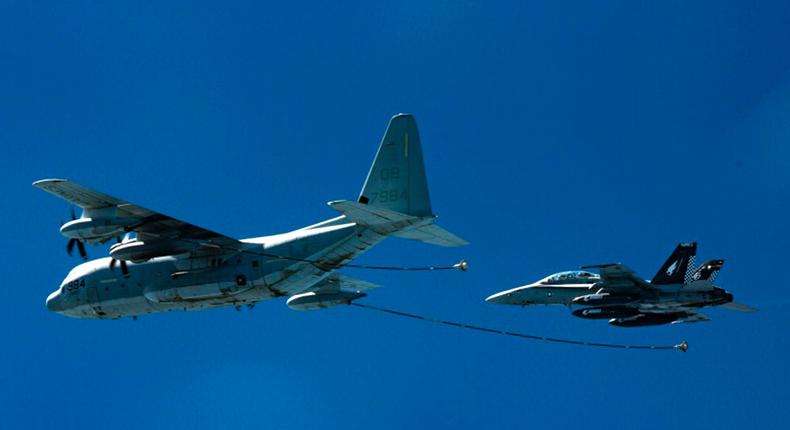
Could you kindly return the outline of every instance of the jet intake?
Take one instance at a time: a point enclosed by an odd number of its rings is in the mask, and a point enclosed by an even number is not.
[[[352,301],[366,296],[365,293],[346,291],[341,291],[331,293],[324,293],[310,292],[294,295],[288,299],[287,304],[292,310],[312,310],[323,309],[343,304],[350,304]]]

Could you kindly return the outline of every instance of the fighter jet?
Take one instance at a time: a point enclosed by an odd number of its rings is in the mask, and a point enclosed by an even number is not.
[[[70,253],[76,245],[82,257],[87,260],[84,244],[103,244],[114,240],[107,257],[85,262],[73,268],[60,285],[45,301],[49,310],[71,317],[91,319],[109,319],[176,310],[192,311],[232,306],[251,306],[260,301],[287,295],[288,307],[298,310],[320,309],[351,302],[364,296],[375,284],[339,274],[336,270],[390,236],[405,238],[447,247],[462,246],[467,242],[436,225],[430,202],[417,123],[411,114],[398,114],[391,119],[357,201],[337,200],[329,202],[341,215],[291,232],[240,240],[170,217],[63,179],[46,179],[32,184],[83,209],[81,215],[62,225],[60,232],[69,240],[67,248]]]
[[[733,295],[714,284],[715,277],[723,266],[724,260],[711,260],[694,269],[697,243],[680,243],[650,282],[643,280],[627,267],[619,263],[585,266],[580,269],[597,269],[598,273],[582,270],[561,272],[546,277],[532,284],[496,293],[485,300],[490,303],[515,305],[556,304],[581,307],[571,312],[575,316],[588,319],[606,319],[612,325],[622,327],[634,327],[686,322],[709,321],[708,317],[698,311],[702,307],[719,306],[739,311],[752,312],[753,308],[733,302]]]

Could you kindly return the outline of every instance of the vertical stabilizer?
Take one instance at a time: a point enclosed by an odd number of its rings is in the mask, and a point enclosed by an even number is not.
[[[714,281],[718,273],[722,268],[725,261],[720,259],[718,260],[711,260],[707,261],[698,268],[692,272],[691,279],[694,281],[701,280],[705,280]]]
[[[419,135],[416,122],[411,114],[399,114],[392,117],[378,150],[358,200],[360,203],[418,217],[433,217],[429,195]]]
[[[650,282],[655,285],[678,284],[684,284],[690,263],[696,255],[696,251],[697,245],[695,241],[691,243],[683,243],[679,244],[671,255]]]

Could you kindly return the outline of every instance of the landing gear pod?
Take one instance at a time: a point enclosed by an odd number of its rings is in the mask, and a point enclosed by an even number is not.
[[[366,293],[343,291],[339,291],[332,293],[323,293],[309,292],[295,295],[288,299],[287,304],[292,310],[310,310],[323,309],[343,304],[349,304],[355,300],[366,296]]]

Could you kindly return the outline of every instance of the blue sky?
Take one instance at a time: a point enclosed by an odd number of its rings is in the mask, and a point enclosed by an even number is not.
[[[5,297],[0,303],[0,428],[148,427],[393,428],[565,427],[783,427],[787,395],[786,277],[790,180],[790,5],[786,2],[500,2],[326,2],[289,4],[176,2],[3,2],[0,6],[0,170],[6,226],[2,269]],[[359,260],[371,264],[444,264],[467,258],[473,266],[469,273],[345,272],[386,286],[371,293],[368,303],[528,333],[620,343],[691,343],[689,353],[601,350],[517,340],[422,323],[346,307],[311,313],[291,312],[282,300],[262,303],[253,310],[154,315],[135,321],[79,321],[46,312],[43,301],[78,260],[66,255],[58,224],[69,216],[67,204],[29,186],[36,178],[65,177],[167,214],[240,238],[285,231],[335,216],[325,201],[356,197],[390,115],[405,111],[417,115],[433,204],[443,226],[471,241],[471,247],[449,250],[392,238]],[[714,308],[711,323],[623,329],[571,317],[566,308],[500,308],[481,301],[489,294],[584,264],[621,261],[650,278],[679,241],[699,241],[699,258],[726,258],[718,283],[761,312],[747,315]]]

